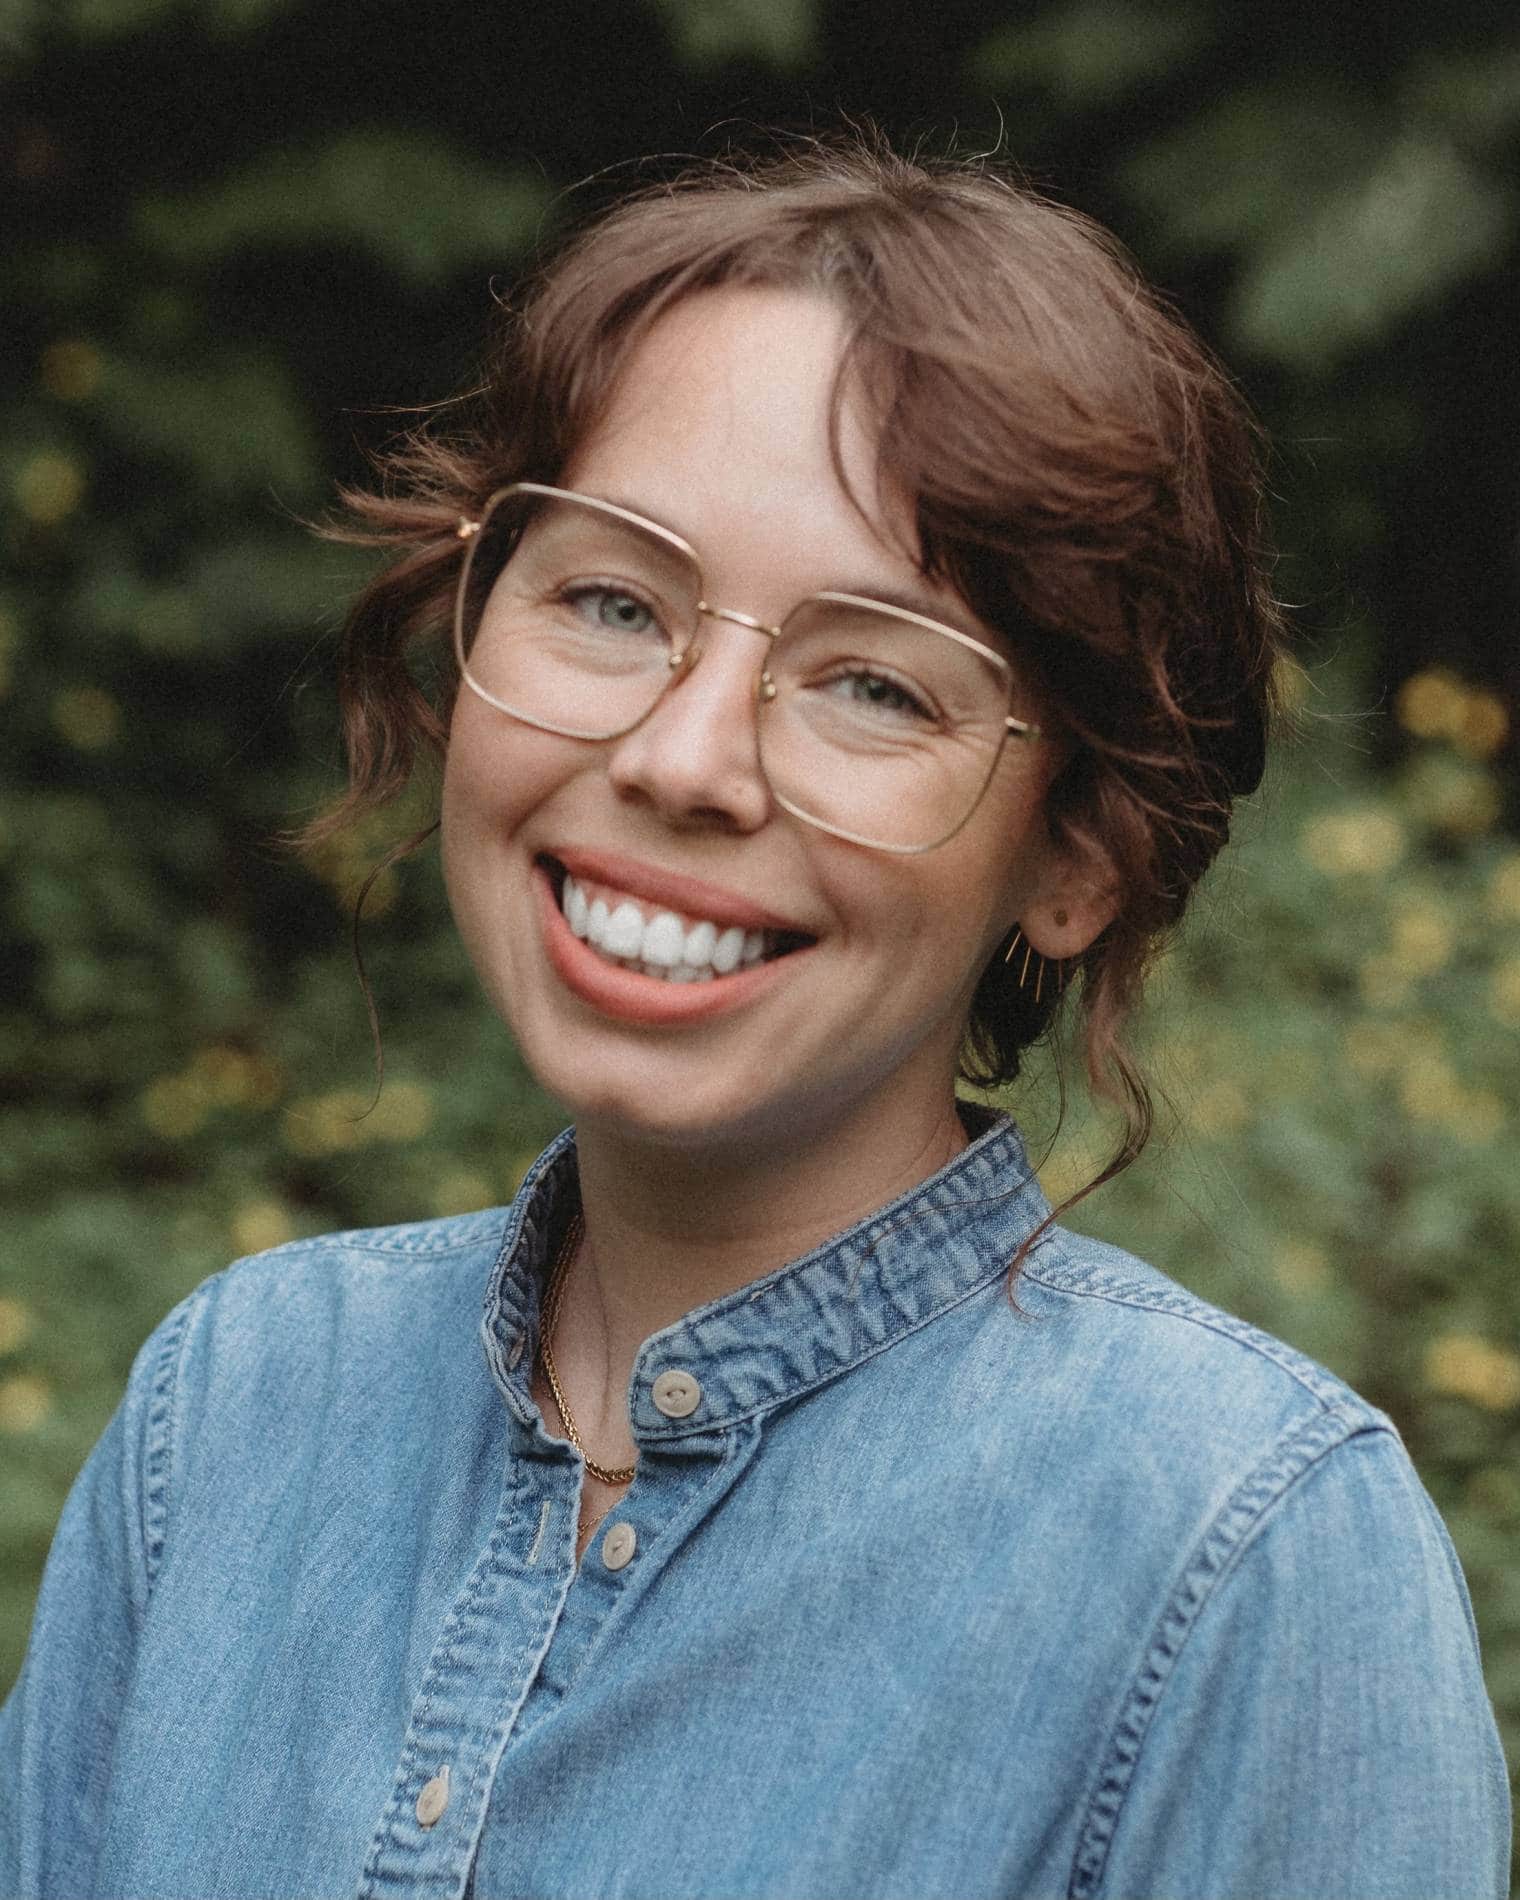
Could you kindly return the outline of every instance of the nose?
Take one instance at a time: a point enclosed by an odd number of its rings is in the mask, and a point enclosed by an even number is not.
[[[760,677],[769,649],[773,630],[745,615],[703,608],[706,621],[683,665],[649,715],[636,728],[611,744],[607,771],[614,787],[622,797],[645,800],[670,822],[683,827],[717,826],[742,833],[760,828],[773,807],[761,765],[756,718]]]

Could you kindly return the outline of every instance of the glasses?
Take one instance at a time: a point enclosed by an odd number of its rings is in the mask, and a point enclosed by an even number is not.
[[[801,601],[778,626],[708,602],[697,554],[679,535],[611,502],[523,481],[492,494],[477,518],[460,518],[457,533],[466,544],[454,609],[455,650],[463,682],[485,702],[524,725],[573,739],[608,742],[634,730],[701,658],[704,621],[723,621],[760,635],[768,645],[757,683],[757,741],[762,772],[777,804],[804,822],[856,844],[905,855],[933,850],[961,830],[983,797],[1008,737],[1037,739],[1041,729],[1013,715],[1014,679],[1005,656],[965,633],[905,609],[845,593],[823,591]]]

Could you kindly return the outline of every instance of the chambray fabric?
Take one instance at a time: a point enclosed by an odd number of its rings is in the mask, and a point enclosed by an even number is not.
[[[54,1546],[23,1677],[0,1719],[0,1894],[78,1900],[300,1900],[401,1894],[500,1900],[975,1900],[1086,1896],[1139,1900],[1429,1900],[1505,1893],[1510,1829],[1505,1775],[1463,1582],[1446,1534],[1388,1419],[1318,1366],[1118,1250],[1058,1229],[1038,1244],[1008,1302],[1006,1262],[1047,1210],[1013,1125],[999,1119],[938,1176],[809,1256],[693,1313],[645,1342],[629,1388],[639,1477],[611,1518],[637,1533],[632,1561],[573,1560],[580,1459],[545,1429],[529,1391],[545,1255],[576,1186],[572,1137],[552,1145],[509,1210],[296,1243],[229,1268],[173,1312],[141,1351],[122,1407],[74,1488]],[[663,1416],[651,1385],[674,1368],[701,1386],[689,1417]],[[416,1804],[447,1770],[448,1802],[429,1828]]]

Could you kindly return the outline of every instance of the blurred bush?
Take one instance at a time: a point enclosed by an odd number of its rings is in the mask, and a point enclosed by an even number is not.
[[[1519,395],[1513,342],[1520,30],[1485,6],[1383,7],[1373,35],[1356,13],[1284,0],[1270,18],[1220,1],[1060,0],[1048,5],[827,0],[579,0],[534,16],[447,0],[0,0],[0,210],[10,293],[0,323],[0,865],[7,901],[7,978],[0,996],[0,1171],[9,1219],[0,1293],[0,1681],[18,1662],[37,1574],[67,1484],[113,1406],[137,1342],[175,1299],[230,1257],[296,1235],[502,1201],[557,1121],[473,989],[428,852],[383,876],[365,943],[387,1037],[388,1081],[373,1109],[367,1024],[344,944],[356,884],[416,813],[401,812],[299,868],[269,842],[337,782],[332,693],[336,625],[364,565],[298,527],[414,405],[469,380],[491,303],[558,227],[631,181],[630,159],[868,111],[901,138],[970,126],[1114,226],[1240,369],[1277,442],[1284,591],[1299,604],[1305,742],[1287,749],[1186,933],[1159,966],[1150,1039],[1175,1110],[1171,1139],[1076,1217],[1319,1356],[1393,1414],[1459,1542],[1512,1761],[1520,1759],[1520,1367],[1516,1302],[1520,860],[1514,840]],[[1044,1168],[1058,1195],[1104,1154],[1102,1118],[1073,1111]],[[1051,1086],[1037,1077],[1018,1104],[1036,1134],[1052,1125]]]

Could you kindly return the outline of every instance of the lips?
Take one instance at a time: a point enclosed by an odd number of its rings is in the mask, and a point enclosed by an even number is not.
[[[676,1024],[726,1012],[758,996],[817,941],[748,900],[693,879],[597,853],[574,853],[575,876],[565,858],[545,855],[536,860],[533,880],[548,960],[568,989],[604,1014],[640,1024]],[[589,867],[616,873],[616,880],[592,880]]]

